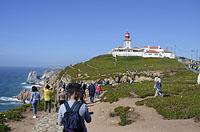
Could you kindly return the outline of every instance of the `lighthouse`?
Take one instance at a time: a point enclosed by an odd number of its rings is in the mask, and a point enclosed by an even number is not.
[[[128,32],[125,33],[124,47],[125,48],[127,49],[131,49],[131,44],[130,33]]]

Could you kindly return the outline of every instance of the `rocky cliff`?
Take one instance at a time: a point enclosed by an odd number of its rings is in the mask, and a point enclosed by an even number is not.
[[[37,72],[35,71],[31,71],[28,75],[28,77],[26,82],[29,84],[35,84],[39,83],[39,79],[40,80],[37,75]]]

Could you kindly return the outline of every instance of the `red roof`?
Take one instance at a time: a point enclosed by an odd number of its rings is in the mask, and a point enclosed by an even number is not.
[[[161,47],[157,46],[149,46],[150,49],[159,49]],[[145,48],[148,48],[148,46],[145,46]]]
[[[149,50],[144,53],[160,53],[154,50]]]

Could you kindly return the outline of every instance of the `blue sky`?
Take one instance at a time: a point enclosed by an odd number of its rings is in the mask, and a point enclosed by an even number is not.
[[[126,31],[130,31],[134,46],[142,47],[146,45],[159,45],[162,47],[174,50],[176,46],[176,54],[191,57],[191,50],[195,50],[192,53],[194,59],[196,56],[196,50],[198,49],[200,57],[200,0],[0,0],[0,66],[62,66],[75,63],[86,60],[97,55],[104,54],[123,43],[123,36]]]

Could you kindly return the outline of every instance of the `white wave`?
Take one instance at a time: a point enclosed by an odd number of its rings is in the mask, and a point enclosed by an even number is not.
[[[19,102],[0,102],[0,105],[21,105],[23,103]]]
[[[22,102],[16,98],[8,97],[0,97],[0,102]]]
[[[34,86],[41,88],[43,86],[39,85],[31,85]]]
[[[26,85],[22,87],[26,89],[31,89],[32,87],[32,85]]]
[[[33,86],[35,86],[39,88],[43,87],[40,85],[26,85],[21,87],[24,87],[22,88],[28,89],[32,89]]]
[[[26,84],[28,83],[25,82],[21,83],[21,85],[28,85]]]

